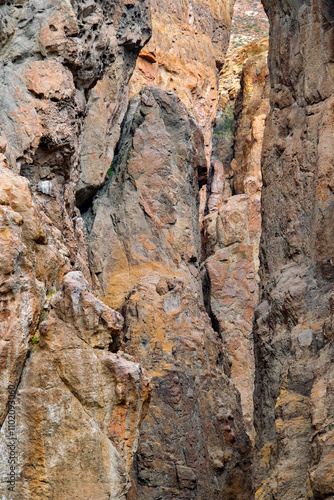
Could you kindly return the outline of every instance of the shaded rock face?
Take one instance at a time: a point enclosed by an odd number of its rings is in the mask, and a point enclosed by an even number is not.
[[[205,215],[202,221],[202,229],[204,253],[203,257],[207,273],[207,286],[206,295],[210,313],[222,338],[231,362],[231,376],[240,393],[243,413],[248,434],[254,440],[253,415],[253,399],[255,367],[254,358],[254,346],[252,334],[254,311],[259,299],[258,255],[261,230],[261,154],[265,119],[269,108],[269,77],[267,63],[266,43],[261,41],[258,45],[254,41],[239,51],[232,51],[236,57],[229,56],[221,75],[229,76],[222,91],[221,108],[234,108],[233,139],[233,157],[229,165],[224,154],[221,161],[216,158],[221,156],[226,143],[226,130],[221,126],[222,131],[216,134],[214,157],[210,167]]]
[[[229,377],[229,363],[220,338],[212,328],[205,309],[200,276],[201,243],[199,225],[199,193],[198,176],[206,162],[202,135],[177,97],[154,87],[148,87],[132,100],[123,128],[114,174],[102,192],[96,197],[91,211],[86,214],[90,255],[94,284],[105,304],[122,310],[126,326],[123,339],[126,351],[140,361],[152,378],[153,389],[150,407],[140,431],[140,444],[133,470],[133,488],[129,498],[147,499],[154,498],[231,498],[250,499],[249,471],[250,446],[242,418],[239,395]]]
[[[332,1],[265,2],[271,25],[271,39],[269,57],[271,76],[271,108],[265,132],[263,158],[263,214],[261,248],[261,274],[262,284],[261,301],[256,314],[255,342],[256,350],[255,418],[257,459],[254,477],[258,499],[332,498],[334,494],[333,414],[333,238],[333,103],[334,97],[333,50],[334,14]]]
[[[136,69],[130,82],[132,94],[137,94],[144,85],[153,84],[178,95],[202,129],[204,137],[206,155],[209,162],[212,143],[212,124],[216,115],[218,102],[217,85],[217,69],[222,67],[228,47],[234,0],[220,0],[216,1],[204,0],[169,0],[162,2],[158,0],[151,0],[153,33],[152,38],[141,52],[137,61]]]

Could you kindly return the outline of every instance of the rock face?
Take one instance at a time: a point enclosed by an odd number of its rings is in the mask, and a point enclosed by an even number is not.
[[[266,38],[259,41],[253,41],[247,44],[229,51],[226,57],[225,63],[219,74],[219,97],[218,108],[213,136],[213,155],[223,163],[225,172],[225,176],[229,179],[233,177],[233,172],[231,168],[231,162],[234,156],[234,148],[237,147],[242,152],[242,142],[235,138],[236,128],[234,124],[238,119],[244,103],[249,107],[247,114],[250,120],[253,109],[255,115],[259,114],[258,108],[262,106],[268,106],[268,88],[264,96],[261,94],[263,89],[263,80],[264,72],[268,72],[266,65],[266,58],[268,54],[269,43],[269,39]],[[250,70],[250,66],[260,73],[259,75],[252,74]],[[249,59],[254,58],[253,63],[249,62],[248,66],[248,70],[244,68]],[[257,170],[260,171],[260,160],[259,158]],[[243,81],[243,88],[241,91],[241,85]],[[245,156],[248,158],[249,150]],[[238,102],[238,108],[235,108]],[[262,98],[263,104],[260,103]],[[239,95],[238,101],[236,100]]]
[[[123,320],[119,314],[111,310],[89,292],[90,275],[83,222],[74,202],[81,203],[102,184],[109,164],[107,138],[112,146],[118,139],[121,119],[127,105],[127,91],[123,93],[134,67],[137,54],[150,35],[149,12],[145,2],[111,2],[21,1],[0,4],[1,31],[0,50],[1,59],[0,160],[0,239],[1,255],[0,272],[1,316],[0,363],[1,397],[0,402],[1,498],[87,498],[123,499],[129,487],[129,474],[138,439],[138,428],[149,400],[150,387],[148,377],[134,360],[119,351]],[[12,494],[8,489],[10,442],[13,411],[16,415],[15,432],[16,487]],[[92,119],[102,141],[97,143],[90,130]],[[94,179],[88,171],[96,168],[97,162],[103,173]],[[79,183],[80,171],[83,184]]]
[[[1,46],[1,133],[8,143],[7,154],[11,168],[27,177],[44,202],[45,209],[56,225],[68,234],[69,241],[75,231],[71,222],[75,201],[76,187],[78,203],[82,203],[102,185],[112,159],[112,151],[118,139],[121,120],[127,107],[127,93],[125,89],[135,64],[137,53],[150,36],[149,13],[145,1],[124,2],[76,1],[71,3],[63,0],[51,1],[24,0],[0,5],[1,20],[3,27]]]
[[[228,46],[233,10],[234,0],[220,0],[216,1],[204,0],[166,0],[162,2],[158,0],[151,0],[153,32],[152,38],[140,53],[135,71],[131,81],[131,89],[133,94],[137,94],[144,85],[155,84],[163,89],[177,94],[203,130],[206,155],[209,162],[212,143],[212,124],[216,115],[218,102],[217,85],[217,70],[223,66]]]
[[[334,499],[334,292],[333,199],[334,12],[332,0],[263,0],[271,23],[270,63],[271,95],[263,148],[262,238],[260,245],[260,299],[252,335],[254,309],[258,299],[258,254],[260,226],[260,160],[269,86],[265,42],[250,45],[222,70],[221,79],[235,71],[241,74],[240,88],[229,82],[219,110],[233,103],[232,152],[219,146],[219,132],[209,168],[212,126],[218,105],[217,70],[222,67],[228,41],[233,1],[152,1],[154,37],[144,50],[151,33],[149,8],[145,1],[20,0],[0,2],[1,111],[0,116],[0,495],[2,499],[201,500],[259,500]],[[132,86],[134,96],[129,104],[128,84],[139,52],[140,56]],[[250,478],[254,443],[253,485]]]
[[[124,319],[95,298],[89,291],[89,285],[80,272],[69,272],[64,278],[62,288],[51,300],[50,311],[39,326],[39,341],[26,362],[21,382],[15,394],[15,410],[16,418],[15,433],[18,458],[15,473],[18,478],[14,498],[27,498],[66,499],[79,498],[124,499],[128,485],[128,475],[132,461],[132,455],[137,445],[138,427],[150,393],[149,379],[134,360],[122,353],[117,353],[117,342]],[[1,432],[1,455],[6,457],[6,428],[11,428],[7,417]],[[1,477],[6,477],[8,461],[1,461]],[[7,485],[4,480],[0,486],[2,496],[8,494]]]
[[[104,302],[112,307],[121,309],[125,319],[124,340],[126,351],[139,360],[152,377],[153,388],[151,405],[140,432],[140,444],[133,472],[134,484],[131,498],[141,499],[204,498],[249,499],[249,441],[244,427],[238,394],[230,380],[228,359],[218,335],[212,328],[205,309],[200,274],[201,243],[199,225],[199,178],[205,170],[205,159],[202,135],[177,97],[154,87],[148,87],[132,100],[123,128],[114,173],[103,191],[95,199],[92,210],[86,214],[94,284]]]
[[[8,408],[8,385],[12,384],[16,387],[20,379],[23,367],[28,354],[31,340],[37,328],[46,298],[47,293],[58,288],[64,273],[70,270],[69,253],[58,231],[47,223],[47,219],[38,213],[38,208],[32,198],[28,181],[10,170],[3,154],[0,169],[1,251],[1,386],[1,423],[3,422]]]
[[[258,272],[259,264],[259,246],[261,230],[261,191],[262,187],[261,158],[265,122],[269,109],[269,96],[270,84],[267,60],[266,41],[258,43],[259,53],[250,57],[245,61],[240,81],[240,90],[236,97],[234,113],[235,117],[234,134],[234,154],[231,163],[231,167],[233,174],[233,190],[235,194],[246,194],[249,198],[249,234],[252,247],[255,271]]]
[[[255,417],[257,456],[255,474],[256,498],[288,500],[299,498],[333,498],[334,493],[333,330],[333,188],[333,151],[334,55],[333,51],[334,21],[333,4],[330,0],[297,2],[290,1],[274,2],[265,2],[271,25],[271,38],[269,60],[271,75],[271,108],[265,132],[263,159],[263,215],[261,249],[261,275],[262,283],[261,302],[257,310],[255,334],[256,356]]]
[[[207,190],[207,201],[202,231],[204,244],[204,257],[207,274],[207,300],[210,305],[210,311],[231,360],[231,376],[241,394],[242,409],[247,430],[252,440],[254,439],[253,416],[254,367],[254,346],[252,333],[254,312],[259,296],[258,258],[261,229],[261,153],[265,118],[269,108],[269,78],[267,62],[266,42],[252,43],[238,51],[233,51],[234,57],[230,55],[221,73],[226,77],[220,103],[222,114],[217,120],[214,155],[222,156],[222,161],[214,158],[211,165]],[[232,161],[224,152],[229,139],[225,125],[228,116],[223,112],[228,108],[234,111]],[[235,194],[231,196],[231,188]]]

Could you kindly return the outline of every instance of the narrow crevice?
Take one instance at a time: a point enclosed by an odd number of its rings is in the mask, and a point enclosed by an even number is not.
[[[203,297],[205,309],[211,321],[212,328],[218,335],[221,340],[223,340],[219,322],[212,310],[210,296],[211,298],[211,288],[210,277],[205,267],[204,269],[202,279],[202,283]]]
[[[14,392],[13,400],[15,400],[18,389],[22,380],[24,370],[26,366],[31,354],[31,351],[28,347],[25,359],[22,366],[21,371],[17,385]],[[2,429],[7,417],[9,409],[9,402],[7,402],[7,405],[6,412],[0,426],[0,433]]]

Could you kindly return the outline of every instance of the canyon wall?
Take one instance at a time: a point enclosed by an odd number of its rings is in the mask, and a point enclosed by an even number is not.
[[[1,32],[1,104],[0,108],[1,248],[1,352],[0,448],[1,498],[29,499],[46,498],[60,499],[87,498],[124,499],[129,486],[129,475],[138,440],[138,428],[148,405],[151,388],[147,374],[134,359],[119,351],[123,317],[95,298],[90,289],[91,280],[83,221],[75,204],[83,202],[103,184],[110,162],[110,147],[117,142],[128,99],[127,84],[133,70],[138,52],[150,36],[150,13],[145,2],[109,2],[23,1],[0,4]],[[96,141],[92,128],[92,115],[96,130],[101,142]]]
[[[201,278],[201,243],[199,223],[199,176],[206,163],[202,133],[178,98],[155,87],[147,87],[132,99],[123,129],[113,175],[102,192],[95,198],[92,209],[85,214],[95,287],[106,304],[123,311],[126,327],[124,333],[125,350],[139,361],[152,377],[153,390],[150,408],[140,431],[140,444],[133,472],[134,486],[131,498],[148,499],[160,496],[165,499],[200,498],[204,495],[218,499],[223,491],[225,498],[250,498],[250,444],[244,426],[238,393],[230,379],[228,359],[218,334],[213,330],[204,306]],[[109,256],[108,248],[114,248]]]
[[[204,137],[206,156],[209,163],[212,144],[212,126],[216,116],[218,103],[217,82],[217,70],[223,66],[228,46],[233,12],[234,0],[221,0],[217,1],[207,0],[167,0],[163,2],[156,0],[151,0],[152,16],[152,38],[139,54],[135,71],[130,83],[132,94],[138,93],[143,86],[150,84],[154,84],[165,90],[177,94],[202,129]]]
[[[334,134],[333,125],[334,83],[334,5],[330,0],[276,1],[265,0],[264,4],[270,20],[270,40],[269,63],[271,79],[271,109],[266,125],[263,154],[262,235],[260,248],[261,266],[261,301],[256,313],[255,342],[256,368],[255,396],[256,460],[254,478],[257,499],[271,500],[328,499],[334,497],[333,326],[333,250],[333,152]]]
[[[180,52],[197,66],[187,103],[198,110],[191,115],[175,95],[156,88],[147,88],[132,100],[125,119],[129,95],[128,83],[139,52],[150,37],[150,12],[144,0],[103,2],[21,0],[11,4],[1,2],[1,99],[0,122],[1,234],[1,378],[0,489],[2,498],[105,499],[162,498],[249,498],[251,449],[243,419],[239,394],[231,380],[228,356],[219,335],[212,327],[203,290],[202,245],[199,222],[199,188],[206,182],[211,126],[217,103],[216,67],[221,65],[227,48],[232,4],[223,2],[187,4],[188,13],[176,6],[196,46],[195,57],[190,58],[188,33],[181,33]],[[15,456],[14,472],[10,473],[8,455]],[[174,10],[159,4],[165,14]],[[202,90],[206,101],[200,110]]]
[[[220,74],[220,91],[219,110],[214,131],[214,146],[207,190],[207,198],[205,215],[202,221],[203,255],[206,270],[207,296],[210,314],[213,322],[222,339],[231,363],[231,377],[240,393],[243,413],[247,432],[254,441],[253,411],[254,372],[255,368],[253,335],[252,335],[254,311],[259,299],[259,265],[258,258],[261,229],[261,154],[265,119],[269,109],[269,92],[270,86],[267,62],[267,39],[260,42],[253,42],[230,53]]]
[[[333,190],[334,10],[330,0],[263,0],[270,21],[269,80],[265,40],[232,53],[224,67],[234,1],[152,1],[153,39],[150,8],[145,0],[116,1],[18,0],[0,3],[1,104],[0,109],[0,497],[6,499],[71,499],[139,500],[162,499],[285,500],[334,498],[333,326],[334,304]],[[216,70],[221,70],[219,103]],[[216,122],[212,157],[212,124]],[[14,470],[8,462],[10,456],[15,458]]]

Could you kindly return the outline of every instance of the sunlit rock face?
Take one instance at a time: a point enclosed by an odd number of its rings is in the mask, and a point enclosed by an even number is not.
[[[220,0],[216,1],[206,0],[167,0],[163,2],[156,0],[151,1],[153,33],[152,38],[140,53],[135,71],[131,80],[131,90],[132,94],[138,93],[143,86],[149,84],[155,84],[163,89],[177,94],[190,111],[201,128],[204,136],[206,157],[209,163],[211,149],[212,125],[216,115],[218,101],[217,86],[217,69],[222,67],[228,46],[233,10],[234,0]]]
[[[86,215],[91,264],[94,286],[105,303],[122,311],[126,325],[123,338],[127,352],[140,362],[152,378],[153,391],[149,410],[140,431],[140,444],[133,472],[133,487],[130,498],[146,499],[163,498],[194,499],[204,497],[250,499],[250,443],[244,427],[239,395],[230,379],[228,358],[218,334],[213,329],[205,308],[201,280],[201,242],[199,226],[199,182],[205,162],[203,136],[178,98],[155,87],[148,87],[132,100],[123,128],[114,173],[102,192],[95,198],[92,209]],[[105,259],[110,247],[114,251]]]
[[[88,283],[80,272],[69,272],[64,278],[62,288],[51,300],[49,311],[40,323],[38,333],[39,340],[25,363],[20,383],[15,395],[15,406],[16,422],[15,430],[17,457],[15,472],[17,476],[14,498],[75,498],[80,490],[81,498],[124,499],[129,485],[129,473],[138,438],[138,428],[149,399],[150,388],[149,379],[133,358],[117,351],[117,339],[123,324],[122,316],[109,308],[90,293]],[[6,455],[6,441],[9,425],[8,414],[2,429],[0,443],[2,454]],[[1,475],[5,477],[8,467],[7,461],[1,460]],[[6,481],[0,485],[2,496],[8,493]]]
[[[257,499],[331,498],[334,494],[333,413],[333,260],[334,256],[333,237],[333,109],[334,95],[333,50],[334,16],[333,3],[329,1],[291,1],[271,2],[265,2],[271,25],[269,64],[271,75],[271,109],[266,126],[263,151],[262,236],[260,248],[262,289],[261,302],[256,313],[255,342],[256,364],[255,405],[256,451],[257,457],[254,477]]]

